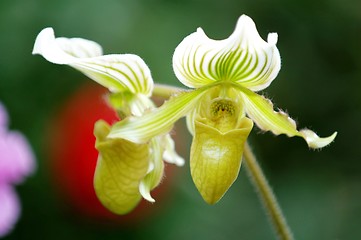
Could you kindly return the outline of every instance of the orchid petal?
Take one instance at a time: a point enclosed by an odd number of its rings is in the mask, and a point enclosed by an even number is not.
[[[321,148],[329,144],[333,141],[337,134],[337,131],[330,136],[325,138],[321,138],[311,130],[306,129],[298,131],[295,121],[291,118],[284,112],[280,110],[279,112],[274,111],[272,102],[264,97],[257,94],[245,88],[242,88],[242,96],[244,101],[245,109],[247,114],[257,125],[260,129],[266,131],[270,131],[276,135],[285,134],[290,137],[296,136],[303,137],[307,143],[310,148]]]
[[[172,97],[169,101],[165,102],[162,106],[147,113],[140,117],[129,117],[113,125],[108,138],[122,138],[135,143],[145,143],[155,136],[165,134],[170,130],[175,122],[192,110],[205,91],[205,89],[199,89],[194,91],[179,93],[176,97]]]
[[[239,19],[234,31],[229,38],[222,40],[217,40],[209,39],[201,28],[198,28],[196,32],[189,35],[178,45],[173,56],[173,69],[178,79],[185,85],[193,88],[197,88],[219,81],[232,81],[237,83],[254,91],[261,90],[269,86],[280,70],[280,55],[276,46],[277,38],[277,33],[270,33],[268,37],[268,42],[264,41],[258,34],[255,24],[252,19],[243,14]]]
[[[9,233],[14,227],[14,226],[19,218],[20,214],[20,208],[21,208],[18,197],[13,188],[10,186],[1,182],[0,183],[0,218],[0,238],[3,237]]]
[[[155,201],[149,192],[158,186],[163,176],[164,168],[164,164],[162,158],[161,149],[160,145],[159,138],[153,138],[151,142],[151,165],[150,163],[151,168],[149,169],[147,174],[141,182],[139,186],[139,190],[144,199],[145,199],[150,202],[155,202]]]
[[[151,95],[153,87],[153,82],[149,68],[139,56],[131,54],[116,54],[100,56],[101,52],[100,46],[93,42],[87,40],[76,38],[77,39],[55,38],[53,28],[46,28],[41,31],[37,37],[34,45],[33,54],[41,54],[47,61],[57,64],[67,64],[82,72],[90,78],[107,88],[113,92],[118,92],[129,91],[133,93],[141,93],[147,96]]]
[[[166,162],[174,164],[178,166],[183,166],[185,161],[184,160],[184,159],[177,154],[175,150],[175,145],[173,140],[170,135],[171,134],[166,134],[163,139],[164,147],[163,158]]]
[[[96,147],[99,152],[99,156],[94,177],[94,186],[97,196],[104,206],[116,214],[125,214],[132,210],[138,204],[141,199],[141,195],[139,191],[139,187],[140,183],[146,175],[149,165],[149,144],[136,144],[123,139],[107,139],[106,137],[110,130],[110,125],[101,120],[95,124],[94,133],[97,139],[96,142]]]
[[[300,131],[300,133],[302,136],[307,142],[310,148],[314,148],[315,149],[324,147],[328,145],[332,142],[333,142],[336,136],[337,136],[337,132],[334,132],[331,136],[322,138],[320,137],[314,132],[308,129],[304,129]]]
[[[244,144],[253,126],[253,122],[244,116],[235,128],[224,133],[213,127],[208,125],[206,119],[197,119],[195,123],[195,133],[192,144],[191,151],[191,157],[190,161],[191,173],[194,183],[205,201],[210,204],[213,204],[220,200],[236,179],[238,175],[242,159]]]
[[[79,58],[88,58],[95,57],[103,55],[103,51],[101,46],[97,43],[86,39],[78,38],[68,38],[60,37],[55,39],[56,44],[66,53],[74,57]],[[56,58],[53,59],[56,61]],[[34,49],[36,49],[35,46]]]
[[[31,174],[35,171],[36,167],[35,157],[27,140],[22,134],[16,131],[11,131],[4,134],[0,134],[0,151],[1,155],[0,160],[0,183],[7,183],[16,184],[20,183],[24,181],[25,177]]]

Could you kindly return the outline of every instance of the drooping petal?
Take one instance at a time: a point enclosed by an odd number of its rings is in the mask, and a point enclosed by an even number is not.
[[[337,132],[333,133],[331,136],[322,138],[320,137],[314,132],[308,129],[304,129],[299,131],[302,136],[306,141],[310,148],[314,148],[315,149],[324,147],[333,142],[337,134]]]
[[[181,93],[176,96],[172,97],[169,101],[165,102],[162,106],[147,113],[140,117],[130,117],[113,125],[108,138],[122,138],[137,143],[144,143],[148,141],[153,137],[167,133],[172,127],[175,122],[193,109],[206,90],[202,88],[197,90]]]
[[[164,145],[163,148],[164,148],[163,157],[164,161],[174,164],[178,166],[183,166],[185,161],[184,160],[184,159],[177,154],[175,150],[175,145],[173,140],[170,135],[171,134],[167,134],[163,137],[162,141]]]
[[[150,167],[147,174],[141,182],[139,186],[139,190],[144,199],[148,200],[150,202],[155,202],[155,201],[149,192],[158,186],[163,176],[164,170],[164,164],[162,158],[162,150],[160,144],[160,139],[161,138],[157,137],[152,139],[150,144],[151,148],[151,158],[150,163],[151,161]]]
[[[330,136],[325,138],[321,138],[312,131],[307,129],[302,130],[298,131],[295,121],[282,111],[277,112],[273,110],[273,105],[271,101],[243,87],[241,92],[244,101],[245,109],[247,114],[257,125],[261,129],[265,131],[270,131],[276,135],[285,134],[290,137],[296,136],[303,137],[306,141],[310,148],[321,148],[329,144],[333,141],[337,134],[337,131]]]
[[[253,126],[253,122],[249,119],[244,117],[236,128],[224,133],[221,132],[215,128],[208,125],[204,119],[198,119],[195,123],[195,132],[192,144],[190,160],[191,173],[194,183],[205,201],[210,204],[213,204],[220,200],[236,179],[238,175],[242,159],[244,144]]]
[[[20,205],[17,194],[16,194],[14,190],[11,186],[1,183],[0,184],[0,234],[0,238],[8,234],[13,228],[19,217],[20,213]]]
[[[184,85],[194,88],[198,88],[211,83],[219,81],[232,81],[240,84],[254,91],[262,90],[268,86],[276,76],[280,69],[280,57],[279,52],[276,46],[277,38],[277,33],[270,33],[268,37],[268,42],[264,41],[258,34],[255,24],[252,19],[243,14],[239,19],[235,29],[231,36],[223,40],[217,40],[209,39],[201,28],[198,28],[196,32],[189,35],[178,45],[173,56],[173,68],[177,77]]]
[[[131,54],[116,54],[100,56],[101,52],[100,46],[93,42],[87,40],[76,38],[77,39],[55,38],[53,28],[46,28],[41,31],[37,37],[34,45],[33,54],[41,54],[47,61],[57,64],[63,64],[70,65],[113,92],[129,91],[133,93],[141,93],[150,97],[153,87],[153,82],[149,68],[139,56]]]
[[[96,147],[99,152],[99,156],[94,177],[94,186],[97,196],[104,206],[116,214],[125,214],[132,210],[138,204],[141,199],[141,195],[139,191],[139,187],[140,183],[146,175],[149,165],[149,144],[136,144],[123,139],[107,139],[106,137],[111,129],[108,124],[101,120],[95,124],[94,133],[97,139],[96,143]]]

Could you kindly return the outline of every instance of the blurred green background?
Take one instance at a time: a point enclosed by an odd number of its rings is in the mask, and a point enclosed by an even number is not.
[[[276,137],[269,133],[262,134],[255,128],[251,134],[250,141],[271,184],[297,239],[361,239],[361,233],[361,115],[361,2],[354,0],[301,0],[243,0],[104,0],[100,1],[72,0],[55,1],[43,0],[0,0],[0,99],[8,109],[11,120],[11,129],[18,129],[26,135],[34,149],[38,163],[37,173],[17,188],[23,207],[22,216],[15,229],[6,239],[275,239],[261,205],[249,181],[243,168],[238,179],[221,201],[216,206],[209,206],[204,203],[193,184],[189,172],[189,164],[178,171],[169,191],[169,199],[164,203],[158,202],[156,214],[128,225],[120,224],[107,224],[76,215],[70,211],[65,211],[60,197],[55,193],[46,155],[47,143],[43,138],[48,134],[47,127],[63,102],[85,83],[91,81],[70,67],[54,65],[31,53],[36,34],[45,27],[52,26],[57,36],[80,37],[94,40],[102,45],[105,53],[134,53],[141,56],[149,66],[155,81],[180,86],[172,72],[171,60],[174,49],[183,38],[201,26],[211,38],[220,39],[228,37],[234,28],[238,17],[244,13],[253,18],[263,39],[270,32],[277,32],[279,36],[278,46],[282,59],[282,68],[278,77],[265,92],[266,96],[296,119],[300,127],[308,127],[325,137],[338,130],[336,141],[321,151],[310,151],[302,139],[282,136]],[[186,149],[181,154],[187,159],[191,139],[188,134],[187,141],[177,143]]]

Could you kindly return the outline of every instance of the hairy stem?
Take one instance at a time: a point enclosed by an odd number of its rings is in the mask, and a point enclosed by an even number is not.
[[[246,142],[244,152],[244,159],[246,163],[247,169],[248,174],[254,186],[257,190],[258,195],[261,200],[275,230],[279,238],[283,240],[290,240],[294,239],[291,231],[288,225],[274,194],[264,174],[257,161],[255,156],[252,151],[248,143]]]

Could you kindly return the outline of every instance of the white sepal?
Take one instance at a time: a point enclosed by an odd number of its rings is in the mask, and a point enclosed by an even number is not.
[[[119,54],[105,55],[101,56],[101,47],[96,43],[88,40],[77,38],[73,39],[59,38],[55,38],[54,32],[52,28],[46,28],[39,33],[34,44],[33,54],[41,54],[47,61],[57,64],[64,64],[69,65],[82,72],[90,78],[107,88],[113,92],[129,91],[135,94],[140,93],[149,96],[151,95],[154,85],[149,68],[139,56],[131,54]]]
[[[208,38],[201,28],[188,36],[179,44],[174,53],[173,58],[173,68],[177,77],[184,85],[194,88],[198,88],[217,81],[230,81],[235,82],[254,91],[258,91],[267,87],[277,75],[280,69],[280,55],[276,46],[277,38],[277,33],[272,33],[268,35],[268,43],[262,39],[258,33],[255,24],[252,19],[243,14],[239,19],[234,31],[227,39],[221,40],[215,40]]]

